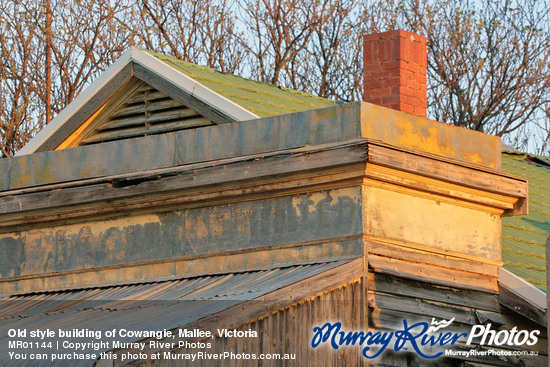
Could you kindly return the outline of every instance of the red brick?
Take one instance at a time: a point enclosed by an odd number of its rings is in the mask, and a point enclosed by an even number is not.
[[[426,74],[424,73],[417,73],[414,78],[419,82],[422,84],[426,84],[427,80],[426,78]]]
[[[379,97],[371,97],[369,98],[364,98],[362,99],[366,102],[375,104],[380,105],[384,105],[382,99]]]
[[[363,65],[367,65],[372,63],[373,61],[371,50],[370,51],[371,45],[369,44],[364,44],[363,47]]]
[[[381,39],[382,38],[381,33],[371,33],[373,34],[368,34],[363,36],[364,43],[370,42]]]
[[[372,64],[368,65],[365,65],[364,68],[364,72],[370,73],[374,73],[379,72],[383,70],[381,65],[379,64]]]
[[[427,63],[427,56],[426,45],[419,42],[415,42],[411,44],[411,61],[419,65],[426,65]]]
[[[421,89],[421,84],[417,81],[413,79],[401,79],[402,81],[402,85],[407,87],[413,90],[417,90]]]
[[[417,98],[412,96],[406,95],[405,96],[405,101],[406,103],[411,105],[414,107],[420,107],[420,100]]]
[[[386,62],[388,60],[386,54],[385,50],[386,46],[387,40],[381,40],[377,42],[378,52],[378,61],[382,63]]]
[[[392,87],[396,86],[400,86],[402,81],[399,77],[392,77],[394,78],[390,78],[384,79],[385,86],[386,85]]]
[[[383,84],[381,80],[366,80],[364,83],[364,88],[365,90],[370,89],[382,88]]]
[[[408,104],[403,104],[400,106],[400,110],[408,113],[413,114],[415,111],[414,107]]]
[[[421,68],[418,64],[412,63],[408,63],[407,68],[410,71],[416,74],[421,74]]]
[[[391,60],[393,61],[386,62],[382,64],[383,68],[389,70],[404,68],[408,67],[407,66],[406,62],[402,60]]]
[[[407,87],[403,86],[402,88],[401,86],[400,93],[403,94],[405,96],[409,97],[413,97],[414,95],[414,91],[411,89]]]
[[[374,103],[379,103],[384,106],[425,116],[426,102],[426,80],[425,76],[427,63],[426,50],[426,38],[404,30],[396,30],[368,35],[363,37],[364,53],[364,100]]]
[[[406,42],[408,41],[404,39],[401,39],[400,42],[401,42],[400,59],[405,61],[410,62],[411,60],[411,53],[410,51],[411,47],[410,42]]]
[[[386,87],[382,88],[375,89],[371,92],[374,97],[391,95],[391,88],[389,87]]]
[[[384,50],[385,60],[387,61],[391,61],[393,60],[392,55],[392,43],[394,43],[390,40],[386,40],[384,44]]]
[[[422,117],[426,117],[427,113],[426,107],[422,107],[416,106],[418,107],[414,107],[414,109],[413,114]]]
[[[399,112],[402,108],[402,104],[400,103],[396,103],[387,105],[385,106],[392,109],[399,110]]]
[[[413,96],[421,100],[426,100],[426,91],[420,90],[414,90]]]
[[[383,80],[393,78],[394,76],[392,72],[390,71],[380,71],[382,72],[374,73],[370,73],[365,76],[365,79],[379,80]]]
[[[401,45],[399,39],[394,39],[393,41],[392,39],[391,58],[393,60],[398,60],[400,59],[400,55]]]
[[[395,104],[400,102],[400,100],[399,96],[395,95],[390,95],[392,96],[385,96],[381,98],[381,105],[386,106],[391,104]]]
[[[414,73],[409,70],[405,69],[399,69],[399,77],[403,79],[414,80]]]

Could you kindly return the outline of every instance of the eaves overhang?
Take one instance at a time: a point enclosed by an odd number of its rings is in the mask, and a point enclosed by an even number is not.
[[[499,268],[499,284],[500,288],[499,297],[499,302],[503,305],[512,309],[522,315],[542,325],[546,325],[547,299],[547,295],[542,291],[522,278],[503,268]]]

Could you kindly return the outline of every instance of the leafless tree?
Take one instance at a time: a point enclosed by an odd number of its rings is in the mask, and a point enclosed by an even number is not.
[[[75,98],[78,93],[97,75],[115,60],[133,41],[126,31],[122,30],[115,20],[115,15],[126,8],[121,2],[105,0],[83,0],[76,2],[65,0],[47,0],[42,3],[23,0],[4,2],[0,5],[0,87],[2,94],[0,105],[2,145],[1,152],[3,156],[12,156],[39,129],[47,122],[52,115],[56,114]]]
[[[47,42],[47,38],[51,32],[52,72],[52,113],[57,113],[75,98],[78,94],[91,80],[112,63],[133,43],[131,35],[121,28],[116,20],[116,15],[126,9],[126,5],[121,1],[97,0],[81,0],[77,2],[69,0],[57,0],[52,6],[52,19],[51,27],[53,31],[49,31],[44,22],[40,19],[34,20],[39,26],[43,42]]]
[[[246,38],[243,43],[251,55],[250,68],[251,76],[258,80],[269,83],[299,89],[299,78],[301,74],[301,63],[307,61],[311,55],[307,48],[309,42],[314,32],[327,20],[330,0],[312,1],[288,0],[240,0],[239,3],[244,24],[246,28]]]
[[[402,10],[407,27],[426,36],[428,40],[428,52],[429,114],[437,120],[500,136],[510,141],[515,140],[516,145],[522,141],[522,134],[517,134],[527,125],[534,126],[546,117],[540,110],[548,101],[550,90],[550,45],[548,21],[550,17],[550,6],[546,1],[530,0],[523,1],[491,0],[483,3],[458,0],[434,2],[410,0]]]
[[[182,60],[208,66],[222,72],[237,73],[241,70],[244,51],[240,42],[240,35],[236,27],[233,3],[226,0],[139,0],[136,4],[140,10],[137,24],[129,25],[142,31],[136,32],[139,42],[147,49],[172,56]]]
[[[306,48],[311,56],[309,62],[300,62],[302,70],[299,83],[295,83],[302,90],[317,94],[322,97],[346,101],[358,100],[360,97],[357,93],[360,89],[361,82],[355,83],[355,74],[361,74],[361,63],[356,61],[361,59],[360,35],[362,27],[357,17],[353,18],[354,0],[334,0],[327,2],[327,15],[321,24],[314,29],[314,33]]]
[[[38,44],[39,31],[32,20],[41,13],[39,8],[28,11],[18,2],[1,2],[0,7],[0,30],[10,30],[0,32],[0,156],[11,156],[22,147],[27,140],[40,128],[43,122],[41,113],[34,114],[38,110],[43,110],[35,86],[40,73],[39,62],[41,51]]]
[[[323,97],[343,101],[356,101],[362,99],[362,85],[363,81],[362,60],[363,54],[362,35],[396,28],[398,16],[396,11],[398,0],[393,0],[356,2],[352,0],[331,0],[326,3],[327,15],[321,25],[315,29],[314,34],[307,47],[311,55],[308,60],[299,60],[305,71],[303,75],[303,81],[298,85],[304,85],[301,89]]]
[[[0,4],[0,156],[11,156],[45,123],[75,98],[84,87],[132,44],[222,71],[343,101],[360,100],[362,93],[362,34],[401,28],[425,35],[428,39],[428,116],[445,122],[501,136],[507,142],[521,149],[548,154],[550,89],[550,5],[548,0],[489,0],[483,4],[473,0],[367,0],[359,2],[350,0],[80,0],[11,0]]]

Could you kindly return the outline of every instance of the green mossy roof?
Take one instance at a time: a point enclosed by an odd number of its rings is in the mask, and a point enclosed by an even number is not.
[[[254,81],[230,74],[222,73],[206,67],[193,64],[150,52],[151,54],[177,70],[192,78],[206,87],[229,99],[240,106],[261,117],[266,117],[326,107],[334,106],[336,102],[327,99],[285,88],[281,88],[271,84]]]
[[[503,218],[502,246],[504,267],[515,274],[523,278],[542,290],[546,291],[546,273],[545,248],[546,240],[550,235],[550,163],[547,159],[520,153],[503,152],[502,157],[502,167],[503,171],[528,178],[529,182],[529,214],[524,216],[508,217]]]

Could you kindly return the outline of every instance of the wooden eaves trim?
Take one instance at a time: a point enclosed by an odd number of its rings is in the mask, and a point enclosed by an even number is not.
[[[528,214],[528,180],[522,177],[467,163],[432,154],[394,146],[381,142],[375,141],[370,144],[368,161],[373,164],[415,174],[449,183],[449,196],[453,188],[462,187],[468,187],[499,195],[506,195],[514,199],[510,207],[504,209],[503,216]]]
[[[361,184],[366,156],[367,140],[358,140],[345,143],[326,144],[319,146],[286,150],[174,167],[143,172],[56,184],[2,192],[0,194],[0,233],[29,228],[33,226],[60,221],[65,223],[85,219],[117,217],[122,213],[137,214],[144,211],[149,213],[169,210],[173,208],[191,207],[224,203],[229,200],[247,200],[311,190],[320,185],[324,188],[335,188]]]
[[[146,171],[39,186],[0,192],[0,232],[8,231],[58,222],[117,216],[124,212],[131,213],[165,211],[174,208],[214,205],[233,200],[251,200],[267,196],[284,195],[321,189],[380,183],[389,188],[413,190],[445,200],[501,213],[505,210],[513,210],[524,189],[515,187],[527,184],[513,176],[484,172],[501,192],[491,192],[484,182],[475,179],[480,172],[474,168],[462,167],[457,170],[455,163],[426,159],[426,165],[416,173],[402,163],[420,159],[414,152],[398,151],[399,159],[391,160],[385,159],[393,148],[364,138],[346,141],[244,156]],[[466,182],[460,181],[463,176],[472,177]],[[453,180],[463,185],[458,185],[447,182]]]
[[[55,149],[67,138],[92,116],[134,77],[144,81],[178,101],[197,111],[217,124],[238,121],[243,121],[258,118],[258,116],[233,102],[173,68],[164,62],[145,51],[132,47],[126,52],[88,87],[81,93],[46,126],[18,152],[17,156]]]
[[[499,296],[499,302],[503,305],[511,309],[525,317],[541,325],[546,326],[546,313],[547,307],[546,298],[546,294],[534,286],[518,276],[503,268],[499,268],[500,275],[498,280],[500,289]]]
[[[47,125],[38,132],[15,156],[21,156],[43,151],[53,150],[75,131],[75,130],[98,110],[119,90],[132,78],[132,65],[121,58],[118,60],[90,86],[81,93]]]

